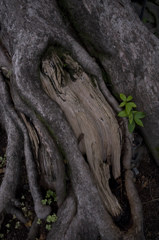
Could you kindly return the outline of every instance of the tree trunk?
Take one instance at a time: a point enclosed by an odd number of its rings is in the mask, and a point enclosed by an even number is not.
[[[146,113],[142,133],[157,162],[159,163],[158,120],[159,111],[157,107],[159,98],[157,94],[159,87],[157,80],[158,70],[156,65],[158,61],[159,43],[157,38],[150,33],[141,23],[131,5],[130,1],[99,1],[93,0],[71,1],[33,1],[3,0],[0,4],[1,43],[0,74],[0,110],[8,138],[6,172],[0,188],[0,213],[6,212],[13,213],[23,222],[27,221],[17,207],[16,191],[18,183],[22,160],[24,156],[31,193],[33,197],[36,216],[44,220],[52,211],[50,207],[41,204],[42,197],[39,177],[45,188],[57,191],[58,219],[48,234],[47,239],[92,239],[144,239],[143,233],[141,204],[133,182],[133,173],[131,169],[132,145],[133,137],[128,131],[126,120],[118,118],[117,114],[120,110],[117,102],[106,87],[111,83],[111,91],[115,94],[123,93],[132,95],[139,109]],[[29,238],[33,237],[33,226],[30,231]]]
[[[147,116],[144,120],[144,128],[141,129],[145,140],[153,155],[157,163],[159,164],[159,143],[158,138],[159,120],[158,122],[159,110],[158,106],[159,98],[158,91],[159,87],[158,76],[158,68],[159,48],[158,50],[159,39],[149,32],[142,23],[133,9],[129,0],[126,4],[124,1],[119,1],[112,3],[109,1],[103,2],[93,1],[89,4],[85,1],[78,2],[74,1],[63,2],[60,0],[61,3],[65,8],[73,24],[90,54],[98,60],[105,72],[109,85],[110,83],[114,94],[124,93],[133,95],[135,103],[136,103],[140,110],[144,110]]]

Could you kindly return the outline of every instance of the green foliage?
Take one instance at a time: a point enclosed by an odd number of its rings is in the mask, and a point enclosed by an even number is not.
[[[51,224],[46,224],[46,228],[48,231],[51,230]]]
[[[42,222],[42,220],[40,219],[39,220],[38,218],[37,223],[39,226]]]
[[[3,158],[1,155],[0,158],[0,167],[1,169],[4,165],[6,161],[6,154],[4,154]]]
[[[57,198],[56,193],[51,190],[48,190],[46,193],[45,197],[46,198],[41,201],[43,205],[52,205],[50,204],[54,201],[55,203],[57,200]],[[50,224],[46,224],[46,228],[48,231],[51,230],[51,223],[53,223],[57,221],[57,217],[56,214],[52,214],[54,215],[48,215],[46,221]],[[42,221],[39,219],[38,218],[37,224],[41,224]]]
[[[141,119],[145,117],[145,113],[137,111],[135,111],[132,109],[137,107],[135,103],[131,101],[134,98],[131,95],[127,97],[123,94],[120,94],[120,98],[121,98],[123,102],[118,106],[121,107],[125,107],[125,109],[117,114],[119,115],[117,116],[122,117],[127,117],[129,119],[128,126],[129,132],[132,133],[134,131],[135,127],[136,124],[143,127],[143,123],[142,123]]]
[[[48,223],[53,223],[57,221],[57,217],[56,214],[52,214],[54,215],[48,215],[47,220]]]
[[[44,199],[41,201],[43,205],[46,205],[47,203],[47,199]]]
[[[46,229],[49,231],[51,228],[51,222],[52,223],[56,222],[57,221],[57,217],[56,214],[52,214],[54,215],[48,215],[47,219],[45,220],[49,223],[50,223],[50,224],[47,224],[46,225]]]
[[[20,226],[20,222],[18,220],[15,225],[15,229],[18,229]]]
[[[45,199],[44,199],[41,201],[43,205],[47,205],[46,204],[50,205],[52,203],[52,199],[55,203],[57,200],[57,198],[56,193],[51,190],[48,190],[46,193]]]
[[[5,225],[7,228],[10,228],[10,224],[9,223]]]
[[[46,221],[47,223],[45,227],[48,231],[51,230],[51,224],[57,221],[57,217],[56,214],[52,214],[54,215],[48,215]],[[37,223],[39,226],[42,222],[42,220],[40,219],[38,219]]]

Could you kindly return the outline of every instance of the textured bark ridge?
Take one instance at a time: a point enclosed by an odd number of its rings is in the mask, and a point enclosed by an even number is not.
[[[158,67],[159,55],[159,39],[148,30],[140,20],[138,16],[135,12],[130,1],[119,1],[112,3],[109,1],[92,1],[88,5],[88,1],[81,1],[77,3],[76,1],[67,1],[60,0],[61,5],[65,10],[68,16],[90,54],[98,60],[106,73],[107,81],[115,95],[122,93],[133,96],[134,101],[140,110],[145,112],[147,116],[144,120],[144,128],[141,128],[144,138],[158,165],[159,165],[159,123],[158,119],[159,115],[159,83],[158,79],[159,71]],[[158,6],[158,1],[155,1],[156,3],[155,7],[157,12]],[[151,5],[148,0],[148,6]]]
[[[68,6],[64,4],[62,8],[54,1],[40,1],[36,2],[29,1],[5,0],[0,2],[0,17],[1,29],[0,36],[4,45],[0,48],[0,110],[8,137],[7,156],[7,166],[5,175],[0,188],[0,215],[7,212],[15,214],[23,223],[27,221],[18,209],[19,202],[16,198],[16,192],[22,160],[24,157],[26,166],[30,190],[34,201],[35,211],[37,218],[45,219],[51,212],[51,208],[41,204],[42,197],[40,181],[48,188],[57,191],[58,219],[53,225],[47,237],[48,240],[54,239],[77,240],[101,239],[105,240],[118,239],[144,239],[143,233],[141,204],[133,182],[133,174],[131,170],[131,151],[132,137],[128,132],[126,119],[119,123],[116,116],[119,109],[118,104],[107,88],[104,80],[105,70],[110,67],[110,73],[115,77],[107,60],[116,53],[109,41],[105,41],[105,36],[110,30],[104,27],[103,35],[95,29],[105,21],[104,16],[108,16],[107,7],[118,15],[120,9],[118,3],[91,1],[69,1]],[[111,186],[112,181],[118,184],[122,197],[118,198]],[[36,223],[36,217],[27,239],[35,239]],[[71,22],[66,16],[64,9],[70,13],[72,19],[75,11],[78,20]],[[98,19],[98,25],[95,21],[90,37],[90,25],[93,18]],[[77,26],[79,18],[79,12],[83,17],[77,33]],[[7,60],[6,52],[8,52],[11,61]],[[98,17],[98,10],[100,10],[100,21]],[[130,7],[127,2],[126,6],[128,11]],[[107,54],[110,47],[112,54]],[[96,40],[93,34],[97,34]],[[101,46],[97,46],[100,40]],[[88,31],[87,35],[82,35]]]

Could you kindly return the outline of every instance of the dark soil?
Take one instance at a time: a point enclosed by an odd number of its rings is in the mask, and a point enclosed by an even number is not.
[[[138,167],[139,174],[136,177],[136,185],[143,207],[144,222],[144,226],[145,236],[146,240],[159,240],[159,179],[159,168],[154,161],[150,154],[146,153],[142,158]],[[7,240],[23,240],[27,239],[28,231],[29,227],[30,227],[35,215],[33,208],[33,203],[31,195],[29,191],[29,188],[26,177],[22,177],[25,175],[25,169],[26,168],[22,169],[22,174],[21,178],[22,180],[20,184],[17,193],[20,200],[21,198],[21,204],[20,208],[22,209],[28,220],[28,224],[19,224],[17,219],[11,215],[7,214],[4,219],[0,231],[0,239]],[[7,141],[7,137],[5,132],[0,125],[0,156],[3,157],[6,151]],[[37,240],[45,240],[46,238],[47,231],[45,228],[45,222],[42,222],[39,227],[40,229],[40,234]],[[4,175],[5,169],[5,163],[2,164],[4,165],[0,167],[0,183]],[[0,223],[1,225],[1,218]],[[0,162],[1,165],[1,159]]]
[[[145,238],[148,240],[159,240],[159,168],[150,155],[151,154],[147,154],[141,161],[139,166],[138,169],[140,173],[137,177],[136,181],[136,185],[143,207],[144,224],[145,234]]]

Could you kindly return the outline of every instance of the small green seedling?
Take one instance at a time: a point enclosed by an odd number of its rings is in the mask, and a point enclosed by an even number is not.
[[[47,205],[45,204],[51,205],[52,201],[53,198],[54,202],[58,201],[57,200],[57,198],[56,193],[51,190],[48,190],[46,193],[45,199],[44,199],[41,201],[43,205]]]
[[[5,225],[7,228],[10,228],[10,224],[9,223]]]
[[[46,205],[47,203],[47,199],[44,199],[41,201],[43,205]]]
[[[50,197],[47,201],[48,204],[51,205],[52,201]]]
[[[51,224],[46,224],[46,228],[49,232],[51,229]]]
[[[15,225],[15,229],[18,229],[20,226],[20,222],[18,220]]]
[[[57,221],[57,217],[56,214],[52,214],[54,215],[48,215],[46,220],[48,224],[46,224],[46,229],[49,231],[51,228],[51,223],[53,223]],[[39,225],[42,223],[41,219],[38,219],[37,222],[38,226]]]
[[[56,193],[51,190],[48,190],[46,194],[46,198],[48,198],[48,199],[52,197],[56,203],[57,199]]]
[[[51,190],[48,190],[46,193],[45,197],[46,198],[41,201],[43,205],[52,205],[50,204],[54,201],[55,203],[57,200],[57,198],[56,193]],[[46,221],[48,222],[46,223],[50,223],[50,224],[46,224],[46,228],[48,231],[51,230],[51,222],[52,223],[56,222],[57,221],[57,217],[56,214],[52,214],[54,215],[48,215]],[[38,218],[37,224],[41,224],[41,220],[39,219]]]
[[[40,219],[39,220],[38,218],[37,223],[39,226],[42,222],[42,220]]]
[[[28,211],[28,218],[30,215],[31,217],[33,213],[30,211]]]
[[[51,224],[52,223],[56,222],[57,221],[57,217],[56,214],[52,214],[54,215],[48,215],[47,219],[45,220],[49,223],[50,223],[50,224],[47,224],[46,223],[46,228],[48,231],[51,230]]]
[[[28,208],[24,207],[22,208],[23,212],[26,212],[28,210],[26,209]]]
[[[57,221],[57,217],[56,214],[52,214],[54,215],[48,215],[47,220],[48,223],[53,223]]]
[[[121,107],[125,107],[125,109],[117,114],[119,115],[117,116],[122,117],[127,117],[129,119],[128,126],[129,132],[132,133],[134,131],[135,127],[136,124],[143,127],[143,123],[141,122],[143,121],[139,120],[145,117],[145,113],[139,111],[135,111],[132,109],[137,107],[135,103],[131,101],[133,98],[130,94],[127,98],[124,94],[120,94],[120,98],[124,101],[118,106]]]

